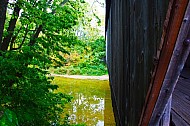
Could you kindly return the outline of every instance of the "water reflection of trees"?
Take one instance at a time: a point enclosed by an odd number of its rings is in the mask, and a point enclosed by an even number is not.
[[[96,124],[104,121],[104,96],[100,97],[95,96],[97,95],[88,96],[82,93],[75,93],[74,96],[75,99],[73,100],[71,104],[72,104],[70,109],[68,111],[70,115],[70,118],[71,122],[75,123],[79,123],[83,122],[87,124],[93,125],[97,125]]]
[[[107,81],[93,80],[87,80],[75,79],[56,77],[55,81],[53,82],[59,85],[59,91],[64,93],[69,94],[74,97],[71,103],[66,105],[65,111],[62,116],[64,118],[67,113],[70,115],[71,123],[84,123],[88,126],[90,125],[95,126],[102,126],[104,123],[104,109],[105,109],[104,105],[106,93],[107,90],[110,94],[109,89],[109,82]],[[108,109],[111,109],[110,111],[112,111],[112,108],[111,107]]]

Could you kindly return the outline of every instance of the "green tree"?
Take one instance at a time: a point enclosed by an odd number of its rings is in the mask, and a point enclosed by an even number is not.
[[[0,124],[5,125],[9,125],[34,126],[38,125],[42,126],[53,125],[69,125],[66,120],[60,118],[60,113],[62,113],[65,104],[71,100],[71,97],[62,93],[53,93],[59,87],[56,85],[52,85],[51,82],[52,78],[47,76],[48,74],[47,70],[52,64],[59,65],[60,61],[64,60],[63,53],[69,53],[67,50],[77,39],[73,30],[73,26],[77,25],[79,19],[84,13],[85,9],[82,7],[83,1],[75,0],[14,0],[10,2],[7,0],[1,0],[0,3]]]
[[[70,49],[69,50],[70,53],[65,55],[64,57],[66,57],[67,63],[64,67],[59,68],[54,71],[55,73],[66,74],[72,74],[93,75],[103,75],[107,74],[107,70],[105,62],[105,51],[106,45],[104,37],[104,30],[103,32],[104,26],[104,13],[96,11],[97,6],[104,5],[96,0],[91,2],[93,3],[86,3],[85,7],[88,11],[84,13],[84,16],[79,18],[78,24],[73,29],[79,38],[78,44],[73,45],[72,44]]]

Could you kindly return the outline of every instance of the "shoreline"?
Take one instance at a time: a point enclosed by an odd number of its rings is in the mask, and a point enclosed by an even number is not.
[[[63,77],[67,78],[80,79],[87,79],[100,80],[109,80],[109,76],[108,75],[96,76],[92,76],[78,75],[65,75],[55,74],[51,73],[50,76],[57,77]]]

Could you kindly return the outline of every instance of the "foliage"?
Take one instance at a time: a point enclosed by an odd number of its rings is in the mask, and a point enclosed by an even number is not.
[[[4,109],[6,110],[2,111],[3,114],[0,120],[0,125],[2,126],[6,126],[6,125],[10,126],[14,126],[18,125],[18,120],[15,113],[9,110],[10,109]]]
[[[19,14],[18,16],[14,10],[13,14],[6,17],[12,16],[11,18],[7,18],[5,26],[4,34],[4,38],[1,44],[2,51],[4,48],[7,50],[14,50],[22,48],[24,46],[28,46],[28,45],[37,47],[38,51],[42,52],[47,53],[50,59],[59,65],[61,61],[65,58],[60,54],[64,53],[68,53],[67,48],[74,44],[77,39],[72,29],[73,26],[77,24],[77,19],[83,15],[83,9],[80,2],[75,0],[65,3],[68,0],[54,0],[52,3],[52,0],[30,1],[24,1],[18,0],[13,7],[10,3],[9,7],[15,10],[19,10]],[[9,47],[3,47],[6,42],[8,43]],[[13,24],[15,28],[9,29]],[[16,20],[15,24],[11,23]]]
[[[61,121],[59,115],[63,112],[63,108],[65,104],[71,100],[70,96],[60,93],[54,93],[53,91],[59,87],[56,85],[52,85],[51,82],[52,78],[46,77],[47,71],[40,69],[45,66],[37,66],[38,62],[43,63],[43,62],[38,60],[39,56],[34,52],[32,48],[24,48],[18,51],[12,52],[14,51],[7,52],[2,54],[1,58],[0,67],[1,93],[0,91],[1,105],[1,109],[6,110],[8,109],[15,113],[18,119],[19,125],[49,125],[56,124],[58,125]]]
[[[99,69],[105,71],[105,66],[100,63],[100,59],[105,55],[105,42],[103,38],[99,36],[95,37],[91,37],[87,36],[92,30],[95,36],[98,34],[98,30],[95,28],[91,30],[84,26],[89,26],[90,18],[85,18],[86,9],[89,5],[82,0],[12,0],[10,1],[2,0],[0,7],[0,15],[2,15],[0,23],[0,125],[39,126],[58,125],[71,125],[67,116],[61,119],[60,115],[63,111],[65,104],[71,101],[71,96],[54,91],[59,87],[55,84],[51,84],[52,78],[48,76],[48,70],[50,66],[58,67],[62,65],[69,65],[75,69],[80,68],[80,73],[97,74]],[[83,28],[82,32],[84,32],[83,36],[76,36],[76,33],[79,27]],[[77,63],[73,60],[69,59],[76,54],[80,56],[75,59],[81,58]],[[3,12],[1,8],[7,8],[3,10]]]
[[[62,67],[55,69],[50,69],[50,71],[56,73],[60,74],[83,75],[103,75],[107,74],[107,69],[105,63],[105,40],[103,36],[100,36],[100,37],[93,41],[81,41],[81,43],[80,45],[76,45],[72,48],[71,49],[70,54],[65,54],[66,61],[67,64],[63,67]]]
[[[48,72],[46,71],[52,64],[56,66],[61,64],[65,60],[63,56],[64,53],[69,53],[67,49],[71,47],[77,39],[73,30],[73,26],[77,25],[78,21],[78,18],[82,17],[85,10],[82,6],[83,2],[79,0],[38,0],[40,1],[32,0],[13,0],[8,3],[6,1],[2,1],[5,8],[8,6],[7,13],[1,13],[4,11],[0,11],[0,15],[6,15],[5,22],[0,21],[0,31],[4,32],[0,36],[0,109],[0,124],[3,125],[38,126],[58,125],[70,125],[66,118],[61,120],[60,113],[63,113],[64,105],[71,100],[71,96],[58,92],[54,92],[59,86],[51,84],[52,78],[48,76]]]
[[[88,12],[84,13],[84,17],[79,18],[78,24],[74,28],[75,32],[79,39],[79,41],[75,41],[75,45],[71,45],[71,48],[69,48],[69,54],[64,54],[65,59],[66,61],[65,66],[56,68],[56,69],[51,68],[50,71],[55,73],[62,74],[70,74],[91,75],[102,75],[107,74],[107,70],[105,62],[105,49],[106,47],[105,38],[103,37],[104,33],[101,28],[104,28],[104,17],[101,17],[102,15],[92,9],[93,4],[86,7],[88,11]],[[95,16],[97,18],[92,18]]]

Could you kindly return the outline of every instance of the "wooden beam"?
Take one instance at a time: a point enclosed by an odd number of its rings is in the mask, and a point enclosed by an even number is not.
[[[176,42],[175,48],[173,52],[171,60],[166,74],[162,86],[159,96],[150,121],[150,126],[151,124],[155,126],[159,123],[159,120],[161,119],[164,112],[164,108],[165,108],[167,103],[169,102],[169,98],[170,98],[173,92],[177,82],[179,76],[182,70],[186,60],[189,54],[190,48],[189,49],[190,41],[190,4],[189,4],[186,11],[183,22],[181,26],[177,41]],[[161,116],[158,116],[159,115]]]
[[[154,120],[155,124],[157,124],[159,120],[157,118],[158,117],[160,118],[161,115],[156,113],[156,119],[155,120],[153,115],[153,117],[151,117],[156,104],[165,76],[166,73],[173,53],[174,48],[177,38],[180,28],[186,9],[188,2],[188,0],[171,0],[169,4],[167,15],[163,31],[163,35],[162,36],[160,50],[159,49],[157,55],[156,59],[159,59],[158,62],[157,66],[156,66],[154,71],[153,78],[151,81],[151,84],[148,91],[146,100],[144,105],[144,109],[142,113],[140,123],[139,121],[139,126],[145,126],[149,125],[149,122],[152,122],[152,118]]]

